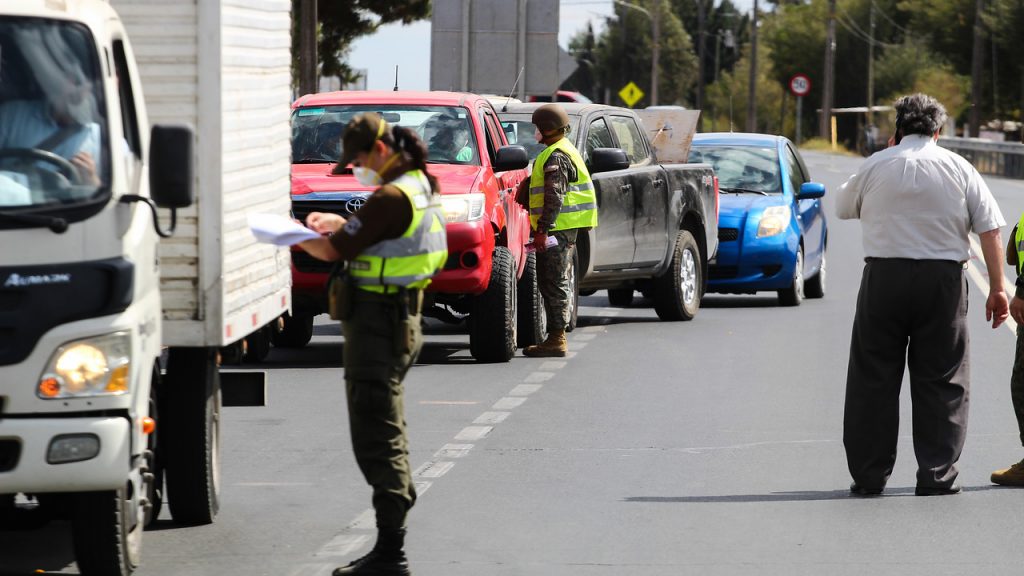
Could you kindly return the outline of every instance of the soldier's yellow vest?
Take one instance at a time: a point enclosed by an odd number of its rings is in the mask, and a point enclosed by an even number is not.
[[[1024,215],[1023,213],[1016,227],[1015,241],[1017,254],[1017,263],[1016,270],[1019,277],[1024,269]]]
[[[431,193],[431,188],[425,174],[419,170],[411,170],[390,183],[402,192],[409,201],[413,211],[413,216],[410,225],[400,237],[381,241],[369,247],[350,263],[349,276],[358,288],[377,293],[396,293],[401,288],[411,288],[422,289],[429,285],[431,277],[443,268],[447,258],[446,221],[439,198]]]
[[[554,151],[559,150],[567,154],[573,162],[577,172],[577,180],[571,183],[560,211],[550,231],[593,227],[597,226],[598,219],[595,189],[591,177],[579,152],[565,137],[547,147],[535,160],[531,176],[529,201],[531,226],[535,231],[544,207],[544,165]]]

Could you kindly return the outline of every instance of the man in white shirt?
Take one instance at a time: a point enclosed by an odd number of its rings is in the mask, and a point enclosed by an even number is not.
[[[986,317],[995,329],[1008,317],[1008,307],[1001,267],[1003,252],[1000,229],[1005,223],[996,202],[981,176],[966,159],[937,145],[938,134],[946,119],[945,108],[932,97],[916,93],[896,101],[896,132],[889,148],[872,155],[838,191],[836,212],[839,219],[861,219],[865,261],[852,334],[845,403],[844,438],[853,495],[881,495],[895,464],[899,419],[899,395],[905,366],[909,366],[913,413],[914,445],[918,463],[916,495],[942,495],[959,493],[957,462],[961,454],[967,427],[969,386],[968,333],[966,319],[968,288],[963,266],[970,257],[969,233],[978,234],[991,283],[986,305]]]

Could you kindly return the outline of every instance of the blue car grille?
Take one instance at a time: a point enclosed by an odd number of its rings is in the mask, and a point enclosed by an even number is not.
[[[737,241],[739,234],[739,230],[736,228],[719,228],[718,238],[720,242]]]

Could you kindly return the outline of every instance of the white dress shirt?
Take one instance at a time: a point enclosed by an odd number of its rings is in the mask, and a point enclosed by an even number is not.
[[[979,234],[1003,227],[1005,222],[997,204],[981,175],[966,159],[937,145],[932,136],[910,135],[903,138],[900,144],[873,154],[840,188],[837,195],[836,215],[841,219],[861,219],[864,254],[868,257],[967,261],[970,257],[969,232]]]

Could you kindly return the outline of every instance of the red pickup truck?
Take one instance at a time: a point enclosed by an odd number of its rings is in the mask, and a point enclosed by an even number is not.
[[[524,250],[530,235],[529,213],[515,201],[516,186],[527,177],[528,155],[522,146],[509,146],[494,109],[486,99],[472,94],[445,92],[345,91],[302,96],[293,105],[291,194],[294,216],[302,221],[310,211],[332,211],[347,217],[359,209],[373,190],[358,183],[349,170],[339,175],[330,174],[340,154],[341,136],[345,126],[354,115],[371,110],[382,115],[389,123],[414,129],[428,146],[428,169],[439,181],[447,223],[449,258],[443,270],[436,276],[428,290],[424,314],[450,322],[468,321],[471,356],[482,362],[507,362],[519,347],[544,339],[544,313],[536,283],[536,256]],[[311,338],[313,317],[327,311],[325,288],[331,265],[314,259],[298,249],[292,252],[293,272],[293,316],[286,317],[284,329],[274,337],[277,346],[303,347]]]

